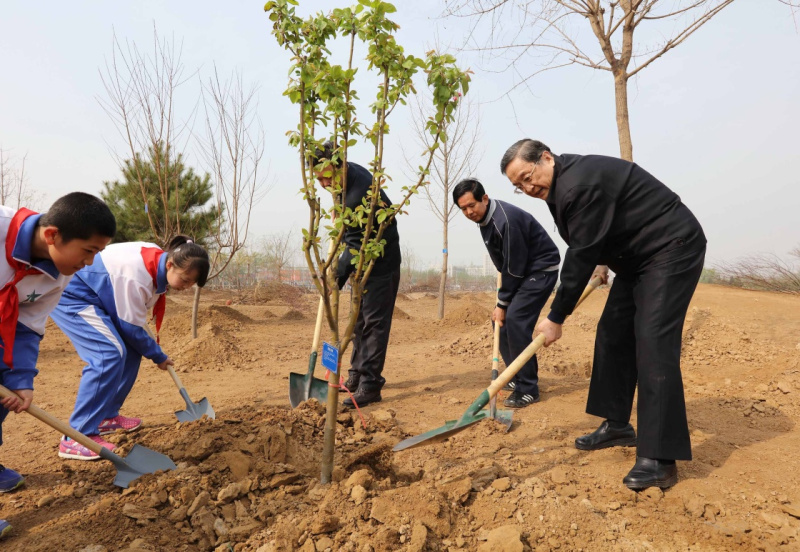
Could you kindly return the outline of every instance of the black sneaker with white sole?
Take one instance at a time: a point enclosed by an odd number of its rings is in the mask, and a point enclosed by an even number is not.
[[[504,402],[504,406],[511,408],[523,408],[539,401],[539,395],[534,396],[530,394],[524,394],[515,390]]]
[[[503,387],[502,390],[503,391],[507,392],[512,393],[514,392],[516,387],[516,383],[512,380]]]

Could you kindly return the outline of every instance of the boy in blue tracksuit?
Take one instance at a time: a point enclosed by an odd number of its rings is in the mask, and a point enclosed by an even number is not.
[[[16,210],[0,205],[0,241],[5,247],[5,253],[0,261],[0,343],[2,347],[2,360],[0,364],[0,384],[9,391],[0,400],[0,444],[2,444],[2,423],[10,410],[16,413],[24,411],[31,405],[33,397],[33,380],[38,372],[36,368],[40,341],[43,337],[47,316],[54,309],[73,274],[86,265],[91,265],[97,253],[104,249],[115,234],[116,223],[113,215],[104,202],[88,194],[76,192],[58,199],[47,213],[42,215],[24,208]],[[0,466],[0,493],[13,491],[24,483],[24,478],[14,470]],[[12,525],[0,519],[0,539],[10,531]]]
[[[500,352],[507,366],[531,343],[534,327],[541,311],[556,284],[560,255],[556,245],[532,215],[506,202],[489,199],[481,183],[475,179],[465,179],[458,183],[453,190],[453,199],[468,219],[477,223],[488,252],[501,277],[501,285],[498,291],[498,301],[492,316],[493,323],[500,324]],[[538,362],[535,354],[519,371],[509,384],[510,396],[504,401],[504,405],[513,408],[522,408],[539,401],[538,372]]]
[[[165,250],[152,243],[132,242],[111,245],[98,257],[95,264],[78,272],[65,290],[57,307],[50,316],[69,338],[85,364],[70,425],[102,446],[113,451],[114,445],[100,437],[118,430],[133,431],[141,427],[142,419],[122,416],[119,412],[137,377],[142,357],[150,359],[163,371],[173,362],[146,330],[148,309],[152,309],[158,333],[164,315],[167,287],[182,290],[195,285],[204,286],[210,269],[207,251],[186,236],[175,236]],[[69,437],[63,437],[59,446],[59,457],[80,460],[95,460],[101,457]]]

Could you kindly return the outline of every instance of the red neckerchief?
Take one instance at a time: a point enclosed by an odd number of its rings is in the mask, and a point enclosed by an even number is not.
[[[21,224],[26,218],[39,214],[23,207],[12,218],[6,237],[5,248],[6,259],[9,266],[15,270],[13,278],[0,289],[0,337],[3,343],[3,361],[9,368],[13,370],[13,350],[16,333],[16,328],[19,312],[19,298],[16,284],[27,275],[41,273],[36,269],[32,268],[28,265],[13,258],[13,252]]]
[[[164,251],[158,248],[148,247],[142,247],[141,252],[145,267],[152,278],[156,291],[158,288],[157,278],[159,262],[160,258]],[[153,318],[156,324],[156,341],[160,345],[160,338],[159,333],[165,312],[166,298],[166,293],[159,295],[159,296],[153,308]]]

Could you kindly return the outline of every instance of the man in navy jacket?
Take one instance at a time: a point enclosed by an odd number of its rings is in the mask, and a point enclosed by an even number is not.
[[[582,291],[598,265],[606,265],[617,273],[597,330],[593,367],[586,412],[606,419],[596,431],[575,440],[577,449],[592,450],[613,446],[637,445],[637,462],[622,482],[635,491],[652,486],[667,488],[678,482],[675,460],[691,460],[691,449],[680,368],[681,334],[685,315],[703,268],[706,240],[699,222],[675,193],[636,164],[607,156],[555,155],[542,142],[526,139],[513,144],[502,157],[501,170],[518,190],[546,202],[562,238],[569,244],[561,274],[561,283],[547,318],[537,327],[549,344],[560,338],[563,319],[572,312]],[[637,408],[638,438],[629,422],[637,381],[639,396]]]
[[[500,326],[500,352],[507,366],[531,343],[533,330],[540,313],[555,285],[557,278],[560,255],[553,241],[532,215],[506,202],[490,199],[479,181],[475,179],[466,179],[458,183],[453,190],[453,200],[460,208],[466,217],[479,225],[481,235],[494,265],[501,274],[501,285],[498,291],[498,301],[491,319]],[[538,373],[538,362],[535,354],[520,370],[509,385],[513,393],[503,402],[507,407],[522,408],[539,400]]]
[[[396,218],[386,228],[382,237],[385,242],[383,253],[376,261],[366,283],[354,332],[351,365],[348,378],[345,384],[352,394],[352,398],[348,397],[343,402],[344,406],[353,407],[353,400],[360,406],[382,401],[381,390],[386,381],[382,374],[386,358],[395,303],[399,287],[401,267],[401,252]],[[365,168],[355,163],[347,162],[346,185],[343,198],[345,207],[354,210],[367,199],[373,180],[372,174]],[[361,226],[352,226],[345,230],[344,241],[346,245],[337,265],[337,283],[341,290],[356,267],[352,263],[353,256],[349,249],[360,249],[366,230]],[[317,179],[324,188],[330,188],[333,183],[332,170],[317,173]],[[316,153],[317,161],[332,158],[333,146],[327,141],[321,150]],[[380,202],[383,207],[393,204],[384,191],[380,191]],[[334,166],[338,167],[340,163],[334,162]]]

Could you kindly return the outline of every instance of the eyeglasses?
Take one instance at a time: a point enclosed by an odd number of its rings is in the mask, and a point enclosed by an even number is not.
[[[513,183],[514,187],[515,187],[514,192],[516,194],[520,194],[524,193],[524,187],[532,183],[532,176],[539,164],[534,163],[532,169],[521,179],[520,183]]]

